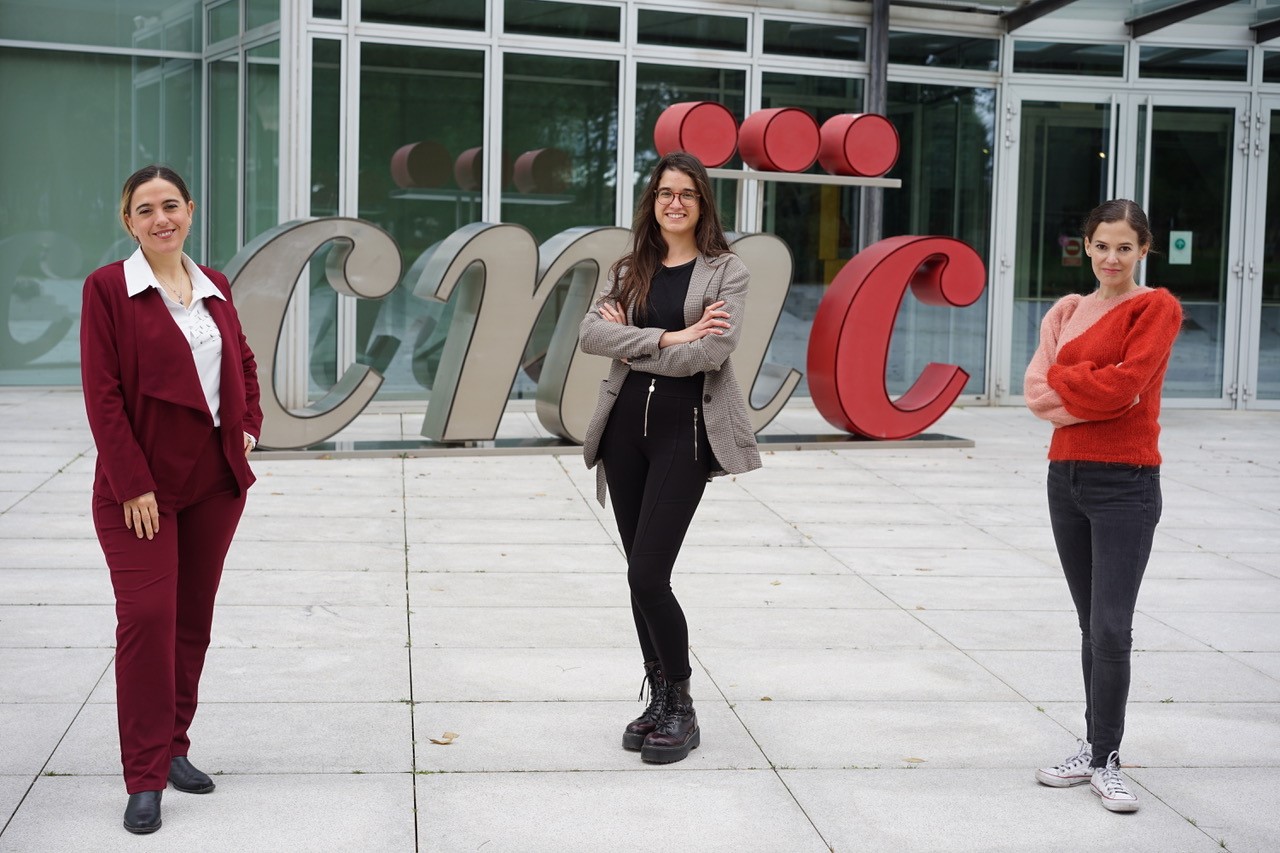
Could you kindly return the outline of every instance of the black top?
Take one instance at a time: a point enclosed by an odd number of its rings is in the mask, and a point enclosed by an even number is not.
[[[679,331],[687,327],[684,315],[684,307],[694,267],[697,262],[697,258],[673,267],[659,266],[651,282],[648,301],[648,309],[642,321],[645,328],[661,328],[667,331]],[[700,372],[688,377],[658,377],[658,385],[669,391],[679,393],[685,391],[695,397],[701,394],[704,375]]]
[[[684,317],[684,306],[696,258],[686,263],[673,267],[660,266],[652,279],[649,294],[647,310],[644,320],[644,326],[651,328],[661,328],[667,331],[678,331],[687,327]]]

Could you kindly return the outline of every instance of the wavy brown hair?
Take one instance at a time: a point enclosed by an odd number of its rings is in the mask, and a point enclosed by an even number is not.
[[[663,174],[669,170],[679,171],[692,179],[699,197],[699,216],[695,231],[695,240],[699,254],[709,257],[717,257],[731,251],[724,232],[707,171],[699,159],[685,151],[676,151],[663,156],[658,162],[637,202],[631,230],[631,251],[615,262],[611,269],[614,284],[607,297],[616,300],[625,310],[634,308],[636,315],[643,317],[646,310],[651,282],[667,254],[667,246],[655,215],[655,199]]]

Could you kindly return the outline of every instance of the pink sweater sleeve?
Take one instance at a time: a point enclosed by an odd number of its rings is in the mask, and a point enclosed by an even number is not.
[[[1050,386],[1048,380],[1049,369],[1055,362],[1061,333],[1079,301],[1079,296],[1068,296],[1056,303],[1046,315],[1041,325],[1039,345],[1024,375],[1024,398],[1027,406],[1033,414],[1052,423],[1058,427],[1084,422],[1085,419],[1076,417],[1068,412],[1059,393]]]

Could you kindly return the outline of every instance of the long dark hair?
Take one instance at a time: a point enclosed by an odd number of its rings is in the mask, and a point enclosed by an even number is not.
[[[623,310],[634,309],[641,317],[645,313],[651,282],[667,253],[667,247],[655,215],[655,199],[663,174],[669,170],[679,171],[692,179],[699,197],[699,216],[695,231],[695,241],[700,255],[717,257],[730,251],[705,167],[697,157],[683,151],[675,151],[664,156],[657,162],[647,183],[637,202],[631,230],[631,251],[615,262],[611,269],[614,285],[608,296],[620,303]]]
[[[129,227],[127,218],[134,193],[143,184],[157,178],[162,179],[174,185],[179,191],[184,201],[189,203],[192,199],[186,184],[180,175],[168,166],[156,164],[151,164],[141,168],[131,175],[125,182],[122,189],[120,207],[120,218],[122,226],[130,236],[134,236]]]
[[[1124,222],[1132,228],[1138,237],[1139,247],[1152,247],[1154,237],[1146,214],[1136,202],[1126,199],[1112,199],[1101,204],[1091,211],[1085,220],[1082,231],[1086,242],[1090,241],[1098,226],[1104,223]]]

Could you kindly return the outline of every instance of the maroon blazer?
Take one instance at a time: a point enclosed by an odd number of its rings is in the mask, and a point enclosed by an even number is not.
[[[98,450],[93,492],[121,504],[154,490],[161,505],[178,494],[214,427],[188,342],[171,317],[163,296],[153,287],[130,298],[121,260],[92,272],[85,281],[80,331],[82,384],[90,427]],[[242,494],[255,480],[244,454],[244,431],[258,438],[262,421],[255,359],[246,340],[231,299],[230,284],[221,273],[203,266],[199,267],[228,300],[206,299],[206,305],[222,336],[220,419],[223,450]]]

